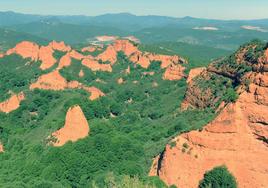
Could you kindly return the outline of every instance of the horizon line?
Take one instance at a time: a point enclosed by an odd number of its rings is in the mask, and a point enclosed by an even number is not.
[[[91,17],[95,17],[107,15],[112,14],[110,15],[128,14],[133,16],[142,17],[152,16],[159,17],[164,17],[176,19],[190,18],[197,19],[213,20],[224,21],[245,21],[264,20],[268,20],[268,17],[260,18],[241,19],[228,19],[216,18],[200,17],[196,17],[187,15],[180,17],[164,15],[146,14],[137,14],[129,12],[109,12],[101,14],[94,15],[78,14],[48,14],[36,13],[22,12],[11,10],[0,10],[0,12],[5,13],[11,13],[27,15],[38,16],[67,16],[65,17],[72,16],[78,16]]]

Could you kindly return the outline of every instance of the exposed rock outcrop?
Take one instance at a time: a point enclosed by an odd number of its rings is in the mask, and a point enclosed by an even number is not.
[[[94,87],[89,87],[85,86],[77,81],[73,81],[67,82],[67,80],[62,76],[61,75],[58,70],[56,70],[54,71],[49,73],[41,76],[38,78],[37,82],[31,84],[30,87],[31,90],[36,89],[51,90],[60,91],[58,90],[71,89],[82,89],[90,93],[90,97],[89,98],[90,100],[94,100],[105,95],[102,91]]]
[[[84,71],[81,69],[79,72],[79,76],[80,78],[84,77]]]
[[[188,75],[187,79],[187,83],[190,83],[195,77],[200,75],[202,72],[206,70],[206,68],[204,67],[201,67],[197,68],[191,69]]]
[[[29,58],[34,61],[37,61],[39,57],[39,46],[36,44],[32,42],[26,41],[22,41],[24,42],[19,43],[13,48],[11,49],[6,52],[6,55],[17,54],[23,57],[24,58]]]
[[[201,130],[193,131],[179,135],[173,140],[171,145],[167,145],[164,151],[154,160],[150,174],[159,176],[165,182],[169,185],[175,184],[179,187],[186,188],[195,188],[197,187],[205,172],[210,170],[217,166],[226,165],[230,172],[236,177],[239,187],[251,188],[252,187],[266,187],[268,184],[268,160],[266,156],[268,155],[268,88],[268,73],[264,67],[268,62],[264,55],[267,52],[260,46],[249,44],[239,49],[237,53],[226,60],[214,62],[209,66],[214,68],[203,71],[196,79],[190,79],[186,97],[187,105],[191,105],[198,108],[204,108],[213,105],[206,102],[216,103],[217,99],[212,87],[219,87],[222,83],[227,84],[229,80],[236,84],[238,99],[232,103],[221,102],[217,111],[219,114],[215,119]],[[256,47],[260,51],[254,51]]]
[[[96,47],[92,46],[88,46],[88,47],[81,48],[83,49],[80,51],[85,52],[92,52],[96,51]]]
[[[30,89],[36,89],[53,90],[65,90],[63,89],[67,88],[67,83],[66,79],[62,76],[61,75],[58,70],[56,70],[54,71],[49,73],[41,76],[38,78],[37,82],[33,83],[30,85]]]
[[[157,175],[169,185],[175,184],[179,187],[196,188],[206,171],[210,170],[216,166],[226,165],[236,178],[238,182],[239,187],[244,187],[248,188],[255,187],[266,187],[268,184],[268,160],[266,156],[268,155],[268,126],[268,118],[266,114],[268,113],[268,106],[260,103],[256,99],[255,90],[264,90],[264,94],[268,94],[268,88],[252,85],[250,91],[242,93],[236,103],[227,105],[217,118],[211,123],[204,127],[202,131],[192,131],[178,136],[175,140],[176,146],[172,148],[167,145],[161,161],[156,172],[152,170],[152,175]],[[260,96],[265,97],[265,95]]]
[[[141,52],[138,48],[136,43],[127,39],[121,39],[113,38],[118,40],[112,40],[112,43],[101,53],[98,56],[94,57],[91,55],[84,55],[74,50],[63,42],[59,42],[53,41],[46,46],[39,46],[34,43],[26,41],[17,44],[14,48],[7,51],[6,55],[10,55],[14,53],[18,54],[24,58],[31,58],[32,61],[41,61],[40,69],[45,70],[53,67],[57,63],[57,59],[53,56],[56,50],[65,53],[61,58],[58,65],[57,70],[70,66],[72,62],[72,59],[81,60],[83,65],[94,71],[101,71],[112,72],[112,67],[117,61],[117,56],[119,52],[123,52],[128,59],[135,64],[137,64],[146,69],[150,66],[151,62],[157,61],[161,63],[161,68],[166,70],[162,78],[169,80],[179,80],[184,76],[183,71],[184,71],[183,64],[188,63],[178,56],[160,55],[147,52]],[[82,52],[90,51],[92,52],[97,49],[92,46],[82,48]],[[106,40],[107,36],[104,36],[99,38],[105,40]]]
[[[88,136],[90,130],[89,127],[87,120],[84,115],[82,109],[78,106],[74,106],[70,108],[69,109],[66,115],[65,124],[61,129],[53,133],[52,132],[52,137],[56,138],[56,141],[52,143],[54,147],[55,146],[62,146],[69,141],[75,142],[76,141],[80,139],[82,139]]]
[[[4,147],[0,141],[0,153],[3,153],[4,151]]]
[[[184,73],[185,67],[181,66],[183,65],[177,64],[172,64],[170,65],[168,66],[170,67],[167,67],[163,76],[163,79],[166,80],[171,80],[171,81],[183,79],[181,78],[185,77]]]
[[[97,60],[86,58],[88,59],[83,59],[82,61],[82,65],[86,66],[87,67],[93,71],[97,71],[112,72],[112,66],[109,64],[102,64],[97,61]]]
[[[23,92],[20,93],[16,95],[13,95],[8,99],[5,101],[0,103],[0,111],[5,113],[9,113],[19,108],[21,101],[25,100],[25,96]]]

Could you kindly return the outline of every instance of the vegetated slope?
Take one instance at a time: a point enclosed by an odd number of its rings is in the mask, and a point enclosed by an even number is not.
[[[36,22],[33,22],[25,24],[9,26],[8,28],[19,32],[23,32],[50,40],[64,41],[71,44],[84,43],[88,43],[89,40],[96,36],[101,35],[108,35],[127,36],[131,32],[127,32],[121,29],[116,27],[103,25],[99,26],[95,25],[81,25],[65,23],[61,22],[60,20],[51,18],[52,19],[47,19]]]
[[[187,62],[179,56],[169,56],[140,51],[136,44],[127,40],[118,40],[110,45],[96,48],[96,52],[79,49],[74,49],[66,44],[53,41],[45,46],[25,41],[8,50],[0,60],[1,90],[1,101],[7,101],[12,95],[23,92],[25,97],[17,109],[8,114],[0,113],[0,132],[1,148],[4,152],[0,153],[0,187],[90,187],[95,183],[102,188],[107,182],[107,176],[112,172],[116,182],[122,182],[121,178],[128,176],[137,176],[144,185],[149,183],[159,187],[164,186],[158,179],[147,177],[152,158],[158,154],[171,137],[183,131],[200,128],[214,117],[214,113],[210,109],[182,111],[178,110],[186,89],[186,82],[184,68]],[[83,122],[69,121],[69,114],[67,110],[80,105],[81,110],[75,111],[85,115]],[[82,126],[85,130],[78,137],[67,134],[69,125],[76,127]],[[62,137],[49,137],[55,133],[62,133],[63,129],[64,142],[61,147],[52,147],[51,143],[58,143]],[[86,125],[85,118],[90,128],[89,132]]]
[[[196,45],[180,42],[160,42],[162,43],[145,44],[141,44],[140,47],[142,50],[154,52],[160,52],[169,55],[179,54],[185,58],[191,63],[187,66],[189,69],[193,67],[207,66],[209,62],[220,57],[223,57],[228,55],[231,54],[231,51],[205,46],[200,45]]]
[[[220,59],[210,64],[207,69],[203,71],[189,82],[188,87],[183,105],[183,108],[209,108],[217,109],[218,115],[213,121],[200,130],[187,132],[176,137],[155,160],[151,170],[151,175],[157,175],[169,185],[175,184],[180,187],[197,187],[205,172],[210,170],[217,166],[225,165],[236,178],[239,187],[267,187],[268,184],[267,179],[268,162],[266,157],[268,153],[267,141],[268,137],[268,121],[267,117],[268,107],[267,95],[268,89],[267,75],[268,67],[268,45],[259,41],[254,41],[245,45],[241,46],[237,52],[227,58]]]
[[[18,43],[22,41],[27,40],[35,42],[42,44],[44,44],[47,42],[44,38],[35,36],[30,34],[19,32],[14,31],[12,30],[1,28],[0,29],[0,53],[2,53],[10,48],[14,46]]]
[[[182,28],[175,25],[169,25],[171,26],[160,27],[146,28],[142,30],[136,31],[133,35],[137,36],[142,42],[147,43],[153,43],[161,41],[170,42],[182,42],[195,45],[201,45],[230,50],[234,50],[242,44],[250,40],[255,39],[257,35],[258,38],[266,41],[267,39],[268,32],[261,32],[253,30],[243,30],[238,27],[234,27],[234,31],[228,31],[223,28],[219,28],[219,30],[198,30],[191,28]],[[201,25],[203,24],[198,24]]]

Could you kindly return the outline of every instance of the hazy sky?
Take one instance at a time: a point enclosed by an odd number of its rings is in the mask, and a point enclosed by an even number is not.
[[[127,12],[139,15],[162,15],[178,17],[190,16],[206,18],[229,19],[245,19],[264,18],[268,18],[268,0],[0,0],[0,11],[14,11],[26,13],[42,14],[73,15],[97,15],[111,13]]]

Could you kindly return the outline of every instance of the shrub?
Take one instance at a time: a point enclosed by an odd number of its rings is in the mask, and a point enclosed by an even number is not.
[[[232,88],[228,88],[224,97],[223,98],[224,101],[229,102],[235,102],[237,100],[238,96],[238,95],[234,89]]]
[[[204,179],[200,181],[199,186],[199,188],[205,188],[209,187],[214,188],[235,188],[238,186],[234,177],[228,170],[225,166],[218,166],[220,167],[216,167],[210,171],[206,172],[204,176]]]

